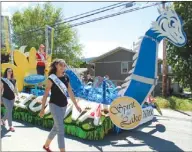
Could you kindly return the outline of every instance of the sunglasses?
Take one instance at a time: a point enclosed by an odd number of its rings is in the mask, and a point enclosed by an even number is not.
[[[66,67],[66,65],[62,63],[59,63],[59,66]]]
[[[64,66],[65,68],[66,64],[64,62],[60,61],[56,61],[55,65],[56,64],[57,64],[61,66]]]

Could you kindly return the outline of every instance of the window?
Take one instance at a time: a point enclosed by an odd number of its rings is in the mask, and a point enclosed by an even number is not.
[[[172,74],[172,67],[168,65],[167,68],[167,70],[168,74]],[[163,74],[163,64],[159,65],[161,66],[161,74]]]
[[[121,74],[128,74],[128,62],[121,62]]]

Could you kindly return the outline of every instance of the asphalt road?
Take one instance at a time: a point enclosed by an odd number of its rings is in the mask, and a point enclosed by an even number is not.
[[[164,116],[159,116],[155,109],[155,117],[153,121],[149,123],[145,124],[138,128],[134,130],[130,131],[124,131],[119,134],[112,133],[106,136],[104,140],[96,141],[90,141],[82,140],[78,138],[71,136],[67,135],[65,139],[66,145],[66,151],[121,151],[192,151],[192,143],[191,145],[192,137],[192,113],[188,113],[188,114],[180,112],[169,110],[162,110]],[[42,146],[47,137],[49,131],[23,122],[13,122],[16,132],[8,132],[5,127],[2,127],[1,136],[1,151],[43,151]],[[57,144],[57,138],[55,138],[50,148],[54,151],[58,151]]]

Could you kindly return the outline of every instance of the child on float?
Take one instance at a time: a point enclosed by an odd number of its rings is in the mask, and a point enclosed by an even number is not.
[[[162,113],[159,106],[158,105],[155,101],[155,98],[151,95],[150,94],[147,100],[147,105],[150,105],[157,110],[160,114],[161,116],[162,114]]]

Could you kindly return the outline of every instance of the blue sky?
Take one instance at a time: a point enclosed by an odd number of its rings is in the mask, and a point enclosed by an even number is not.
[[[118,16],[103,20],[83,25],[76,27],[75,28],[78,34],[79,41],[83,46],[83,57],[93,57],[98,56],[115,48],[119,46],[126,47],[124,48],[132,49],[133,42],[136,42],[139,37],[144,35],[145,32],[150,28],[151,22],[155,20],[158,16],[157,6],[152,7],[136,11]],[[118,2],[51,2],[54,6],[58,8],[62,8],[64,18],[70,17],[78,14],[93,10],[98,8],[103,7],[117,3]],[[19,10],[21,11],[29,6],[33,7],[33,6],[37,5],[37,2],[2,2],[2,14],[11,16],[15,11]],[[110,11],[106,13],[102,13],[98,15],[88,18],[89,19],[125,10],[121,7]],[[159,58],[162,58],[162,45],[160,42],[159,53]],[[79,22],[84,20],[82,20],[73,23]],[[40,4],[44,4],[41,1]]]

